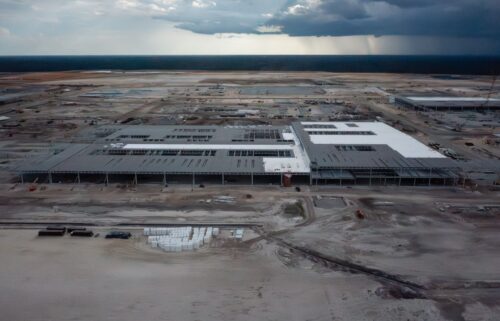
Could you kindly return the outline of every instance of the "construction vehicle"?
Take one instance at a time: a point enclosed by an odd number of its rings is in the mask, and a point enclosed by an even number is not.
[[[38,189],[37,188],[38,177],[29,185],[28,190],[30,192],[32,192]]]

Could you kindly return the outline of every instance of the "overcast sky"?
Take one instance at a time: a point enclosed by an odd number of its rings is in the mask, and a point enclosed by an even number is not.
[[[0,55],[35,54],[500,54],[500,0],[234,0],[0,0]]]

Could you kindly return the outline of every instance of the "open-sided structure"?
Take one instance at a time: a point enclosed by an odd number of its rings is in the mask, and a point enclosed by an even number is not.
[[[496,110],[500,110],[500,99],[496,98],[472,97],[456,97],[452,96],[448,97],[426,96],[415,96],[397,96],[393,97],[395,103],[401,106],[421,111],[458,111],[471,110],[475,111]]]
[[[71,182],[94,181],[106,183],[121,182],[136,183],[158,181],[164,184],[179,183],[204,184],[208,183],[233,184],[406,184],[414,185],[453,184],[458,180],[458,168],[454,162],[411,137],[383,123],[377,122],[298,122],[288,126],[187,126],[179,125],[157,126],[106,126],[98,128],[70,143],[57,145],[51,154],[28,159],[14,168],[23,182],[30,181],[38,177],[38,181],[57,182]]]

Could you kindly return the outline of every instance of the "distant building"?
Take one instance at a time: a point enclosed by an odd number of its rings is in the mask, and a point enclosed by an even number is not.
[[[289,126],[180,126],[176,125],[154,126],[105,126],[85,132],[72,143],[58,145],[52,154],[28,159],[14,169],[25,183],[38,177],[40,182],[77,182],[87,181],[107,183],[127,182],[132,184],[151,182],[205,184],[282,184],[285,176],[287,184],[381,184],[410,185],[455,184],[459,178],[459,169],[455,162],[407,135],[381,122],[297,122]]]
[[[422,96],[394,96],[394,103],[401,106],[422,111],[455,111],[472,110],[476,111],[489,110],[500,110],[500,99],[496,98],[468,97],[444,97]]]

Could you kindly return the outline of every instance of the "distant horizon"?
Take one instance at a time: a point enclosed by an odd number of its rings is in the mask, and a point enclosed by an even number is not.
[[[500,53],[488,54],[466,54],[454,53],[432,54],[399,54],[393,53],[395,54],[8,54],[4,55],[0,54],[0,57],[76,57],[111,57],[115,56],[128,57],[160,57],[164,56],[171,57],[195,57],[206,56],[210,57],[227,56],[249,56],[264,57],[268,56],[297,57],[311,56],[324,57],[349,57],[353,56],[366,57],[380,57],[391,56],[414,57],[442,57],[446,56],[465,57],[500,57]]]
[[[159,71],[163,70],[196,71],[285,71],[338,72],[393,73],[448,74],[479,75],[495,75],[500,73],[500,56],[495,55],[20,55],[16,56],[0,56],[0,71],[6,72],[55,71],[63,71],[124,70],[152,70]]]

